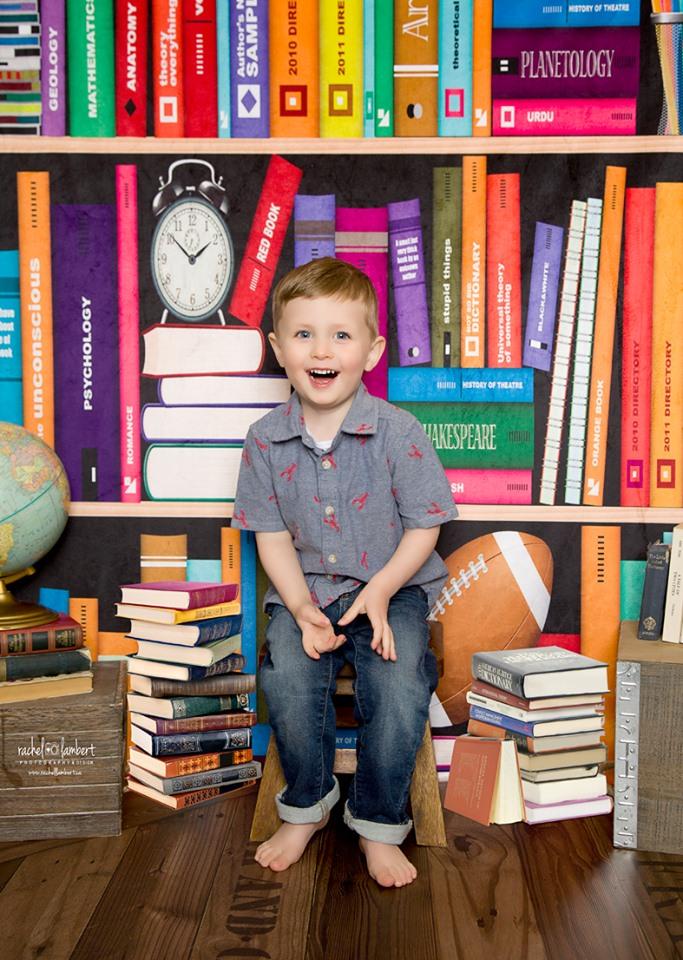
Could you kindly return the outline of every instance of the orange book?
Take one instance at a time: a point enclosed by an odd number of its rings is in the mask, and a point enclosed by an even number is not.
[[[580,624],[581,642],[581,654],[607,663],[610,693],[605,695],[605,726],[604,737],[608,750],[608,760],[614,761],[615,717],[616,659],[620,625],[620,584],[621,530],[619,526],[590,526],[581,526]]]
[[[183,61],[182,0],[152,0],[152,37],[154,132],[156,137],[180,138],[184,136]]]
[[[140,534],[140,582],[175,581],[186,581],[188,552],[186,534],[172,535],[165,536],[161,535]]]
[[[54,448],[54,376],[53,351],[51,253],[50,224],[50,185],[48,172],[21,172],[17,172],[17,192],[22,354],[23,398],[23,426]]]
[[[269,15],[270,117],[270,137],[317,137],[319,133],[319,61],[318,0],[287,0],[286,5],[279,0],[270,0]]]
[[[411,0],[394,0],[394,98],[395,136],[437,136],[438,130],[438,0],[424,0],[418,5]],[[375,24],[375,30],[382,30],[382,24]]]
[[[487,278],[487,362],[489,367],[509,367],[518,368],[522,366],[522,316],[520,233],[520,175],[514,173],[487,175],[487,216],[486,235],[487,247],[486,256]]]
[[[221,528],[221,579],[223,583],[241,583],[241,550],[240,531],[238,527],[229,526]]]
[[[473,7],[472,94],[472,134],[476,137],[491,137],[491,78],[493,11],[493,0],[474,0]]]
[[[504,740],[507,736],[505,728],[495,726],[482,721],[471,718],[468,720],[467,731],[468,735],[472,736],[492,738]]]
[[[650,505],[657,507],[683,507],[683,347],[681,332],[683,325],[683,246],[681,242],[681,226],[683,222],[683,183],[656,183],[652,331],[652,378],[650,476]]]
[[[583,486],[583,503],[587,505],[602,506],[603,502],[614,339],[623,225],[626,176],[626,167],[606,166],[595,315],[595,320],[586,439],[586,453]]]
[[[452,756],[451,767],[444,800],[444,807],[485,825],[493,823],[513,823],[524,819],[524,803],[515,741],[464,736],[456,737]]]
[[[99,643],[98,656],[100,660],[105,659],[121,659],[137,652],[137,641],[129,637],[125,633],[115,632],[99,632]]]
[[[69,601],[69,615],[80,624],[83,631],[84,645],[89,649],[93,662],[97,661],[99,653],[99,603],[97,598],[79,598],[71,597]]]
[[[462,194],[462,249],[461,274],[461,367],[483,367],[485,363],[485,304],[487,185],[486,172],[487,162],[485,156],[463,156]]]

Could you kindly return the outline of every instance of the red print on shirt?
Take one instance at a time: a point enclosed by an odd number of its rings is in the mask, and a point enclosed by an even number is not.
[[[352,505],[356,506],[359,512],[363,510],[366,504],[369,495],[368,492],[364,492],[364,493],[353,498],[351,502]]]
[[[326,458],[330,463],[332,467],[336,469],[337,465],[335,461],[333,456],[331,454],[327,454]]]
[[[320,606],[320,601],[315,590],[311,589],[313,590],[310,590],[310,597],[313,603],[317,605],[318,606]]]
[[[278,500],[276,495],[274,494],[273,494],[268,497],[268,501],[271,502],[276,503],[274,504],[278,505]]]
[[[247,467],[250,467],[252,463],[250,455],[248,449],[244,446],[242,454],[242,460]]]
[[[423,455],[419,448],[413,443],[410,446],[408,453],[408,456],[415,459],[422,459]]]
[[[363,552],[360,559],[360,564],[364,569],[368,569],[368,555],[367,551],[363,551]]]
[[[297,467],[297,463],[293,463],[280,472],[279,476],[284,479],[288,482],[291,482],[293,476],[296,471]]]
[[[283,409],[283,414],[286,418],[290,415],[291,411],[291,403],[290,401]]]
[[[254,440],[256,444],[261,451],[265,451],[266,450],[268,445],[264,442],[260,441],[256,436],[254,436]]]
[[[443,510],[438,503],[431,501],[431,507],[427,511],[427,515],[445,515],[446,511]]]
[[[233,517],[235,521],[244,527],[248,526],[247,525],[247,520],[246,515],[244,509],[241,509],[234,513]]]
[[[320,498],[316,495],[313,496],[313,500],[316,504],[320,504],[321,502]]]
[[[330,516],[323,519],[323,523],[338,533],[341,533],[341,529],[337,520],[335,516]]]

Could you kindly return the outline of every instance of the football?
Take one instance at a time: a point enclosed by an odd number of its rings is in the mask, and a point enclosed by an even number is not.
[[[443,633],[443,671],[435,694],[453,725],[468,720],[469,710],[465,697],[471,682],[471,655],[476,652],[536,646],[543,629],[549,606],[553,575],[553,560],[549,545],[534,535],[515,531],[502,531],[481,536],[459,547],[445,559],[448,576],[440,595],[430,612],[430,619],[441,623]]]

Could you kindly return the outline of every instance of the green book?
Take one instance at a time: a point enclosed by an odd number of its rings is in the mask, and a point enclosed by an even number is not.
[[[375,29],[374,38],[375,72],[374,82],[375,125],[375,137],[394,137],[394,0],[375,0]]]
[[[395,405],[411,413],[419,420],[432,443],[443,466],[447,468],[491,468],[526,469],[533,468],[534,456],[534,404],[514,403],[435,403],[403,402]]]
[[[68,110],[70,135],[88,137],[115,137],[114,48],[113,0],[67,0]]]
[[[460,309],[462,186],[462,167],[434,167],[433,173],[432,262],[431,333],[432,367],[456,367],[460,365]]]
[[[620,620],[638,620],[641,606],[644,583],[646,564],[646,560],[621,560],[620,565]]]

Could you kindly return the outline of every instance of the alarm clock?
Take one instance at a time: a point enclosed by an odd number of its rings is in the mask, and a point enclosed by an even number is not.
[[[207,161],[194,158],[171,162],[166,179],[160,177],[160,187],[152,202],[152,210],[157,219],[151,246],[151,271],[156,291],[164,307],[161,323],[165,322],[169,313],[183,321],[200,322],[217,313],[220,322],[225,326],[225,319],[221,308],[232,282],[235,261],[232,238],[226,221],[229,205],[221,177],[217,181],[213,166]],[[207,167],[211,175],[197,184],[181,184],[176,177],[180,167],[197,165]]]

